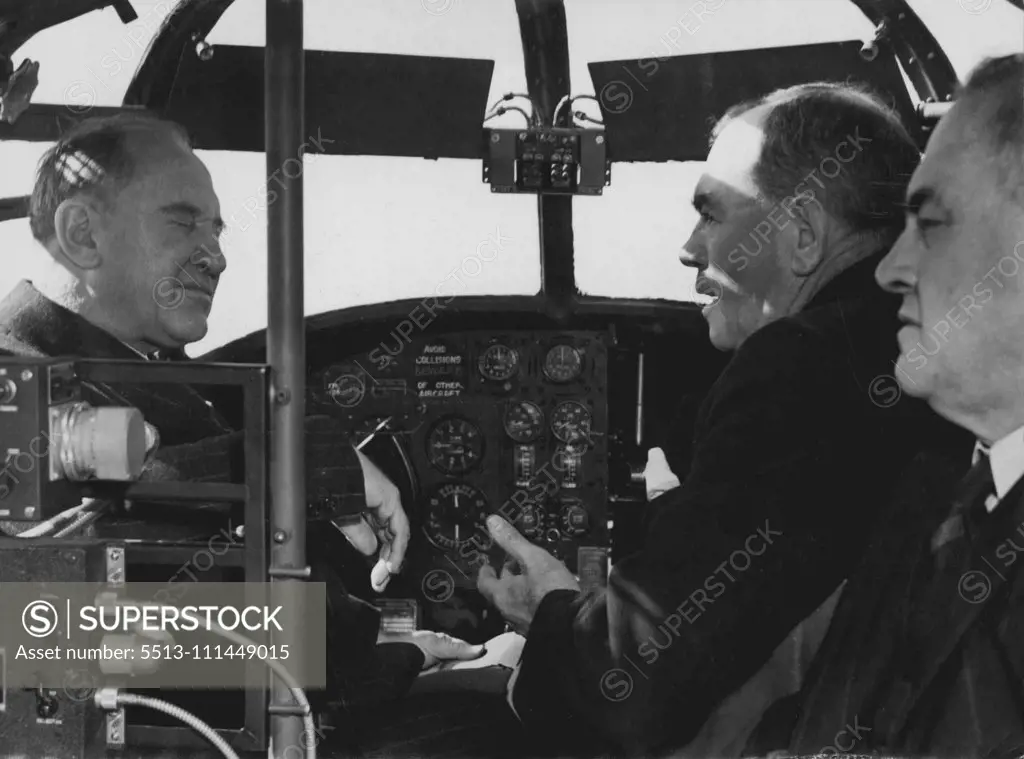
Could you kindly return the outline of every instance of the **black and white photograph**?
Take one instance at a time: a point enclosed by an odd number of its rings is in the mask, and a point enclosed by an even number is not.
[[[1024,759],[1024,304],[1024,0],[0,0],[0,759]]]

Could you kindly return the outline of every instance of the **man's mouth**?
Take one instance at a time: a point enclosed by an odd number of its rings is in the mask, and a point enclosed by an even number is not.
[[[697,278],[695,284],[695,290],[697,294],[717,299],[722,293],[722,289],[719,285],[701,274]]]
[[[898,320],[906,326],[920,327],[920,323],[913,317],[908,313],[902,310],[898,314]]]

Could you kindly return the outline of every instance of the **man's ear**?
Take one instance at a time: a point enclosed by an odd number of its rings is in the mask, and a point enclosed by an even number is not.
[[[793,225],[792,238],[792,256],[790,264],[792,272],[797,277],[804,278],[814,273],[821,265],[824,259],[828,219],[828,215],[813,192],[808,191],[789,199],[783,204],[786,211],[790,216]]]
[[[95,208],[84,198],[73,198],[63,201],[57,208],[54,217],[56,237],[61,253],[68,263],[79,269],[93,269],[99,266],[102,261],[96,239],[99,221],[99,216]]]

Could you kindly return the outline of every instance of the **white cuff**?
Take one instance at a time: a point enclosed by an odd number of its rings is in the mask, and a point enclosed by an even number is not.
[[[669,466],[663,450],[657,447],[648,450],[648,460],[644,474],[648,502],[670,490],[680,487],[681,483]]]
[[[511,710],[518,720],[522,723],[522,718],[515,709],[513,697],[514,688],[521,670],[521,660],[515,666],[506,686],[506,700]]]

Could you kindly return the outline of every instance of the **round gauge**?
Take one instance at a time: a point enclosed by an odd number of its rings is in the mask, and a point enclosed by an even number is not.
[[[551,422],[552,431],[558,440],[568,443],[584,443],[590,438],[592,423],[592,415],[581,403],[574,401],[566,401],[558,405],[552,413]]]
[[[544,514],[540,507],[534,504],[528,503],[522,506],[521,510],[514,520],[514,524],[518,531],[531,540],[540,536],[543,530],[544,524]]]
[[[488,512],[486,499],[480,491],[466,483],[448,483],[439,487],[429,499],[424,529],[426,536],[431,543],[442,550],[453,550],[472,541],[479,547],[488,547],[491,541],[488,533],[483,524]]]
[[[578,537],[586,533],[589,528],[589,516],[586,510],[579,501],[570,501],[565,504],[561,510],[560,519],[561,527],[564,534],[569,537]]]
[[[489,380],[496,381],[506,381],[516,374],[519,364],[519,355],[514,349],[502,344],[493,344],[487,348],[479,358],[478,367],[482,376]]]
[[[561,383],[573,381],[582,373],[582,358],[578,350],[568,344],[560,344],[550,349],[546,355],[543,366],[543,372],[551,381]]]
[[[430,465],[447,474],[461,474],[471,469],[482,461],[484,439],[479,429],[467,420],[459,418],[449,418],[440,421],[430,431],[427,438],[427,454]]]
[[[364,380],[361,376],[351,373],[345,373],[325,378],[327,395],[339,406],[346,408],[357,406],[364,398],[366,391],[366,385]]]
[[[505,415],[504,428],[511,439],[519,443],[525,443],[536,439],[542,433],[544,424],[543,413],[536,404],[526,401],[509,404]]]

